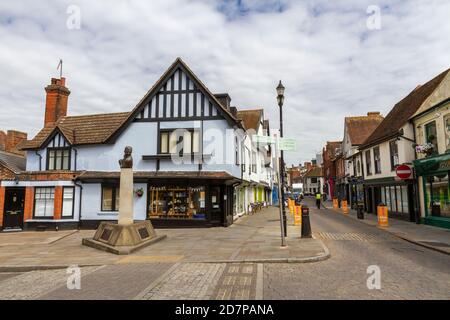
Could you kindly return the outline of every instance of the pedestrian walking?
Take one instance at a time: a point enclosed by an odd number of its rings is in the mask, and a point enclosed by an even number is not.
[[[320,209],[321,201],[321,193],[319,192],[317,193],[316,194],[316,204],[318,209]]]

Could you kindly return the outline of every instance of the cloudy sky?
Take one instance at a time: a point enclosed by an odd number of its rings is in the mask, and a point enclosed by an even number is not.
[[[327,141],[343,138],[343,116],[364,114],[368,111],[379,110],[385,115],[395,103],[417,86],[450,67],[450,0],[383,0],[287,1],[265,0],[221,1],[217,0],[105,1],[0,1],[0,129],[16,129],[26,131],[32,136],[42,127],[45,97],[44,87],[58,74],[56,67],[60,57],[64,60],[64,75],[71,93],[69,100],[69,114],[74,115],[131,110],[175,58],[180,56],[213,92],[228,92],[237,108],[264,107],[266,117],[270,119],[272,128],[278,127],[278,110],[275,97],[275,87],[281,78],[285,86],[285,135],[298,140],[298,151],[286,154],[288,164],[310,160]],[[78,29],[76,14],[79,10],[81,19]]]

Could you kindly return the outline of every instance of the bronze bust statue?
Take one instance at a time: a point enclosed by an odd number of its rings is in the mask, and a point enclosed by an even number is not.
[[[130,146],[126,146],[124,150],[124,155],[123,159],[119,160],[119,164],[121,168],[132,168],[133,166],[133,160],[131,155],[132,153],[132,147]]]

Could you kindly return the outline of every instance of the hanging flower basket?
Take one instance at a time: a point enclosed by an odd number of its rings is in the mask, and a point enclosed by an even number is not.
[[[144,191],[143,188],[138,188],[140,189],[135,190],[135,193],[137,197],[142,197],[144,195]]]
[[[427,143],[423,145],[417,145],[415,146],[415,150],[417,153],[421,153],[427,155],[425,156],[429,156],[433,154],[435,149],[435,146],[431,143]]]

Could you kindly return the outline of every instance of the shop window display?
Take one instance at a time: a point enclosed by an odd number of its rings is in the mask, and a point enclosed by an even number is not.
[[[405,213],[409,213],[408,195],[408,187],[406,186],[401,186],[401,194],[402,208],[402,212]]]
[[[201,186],[196,187],[174,186],[149,186],[149,218],[156,219],[205,219],[205,187]]]
[[[450,217],[450,190],[448,177],[448,173],[445,172],[440,174],[426,177],[425,189],[426,193],[426,203],[429,215],[440,217]]]

